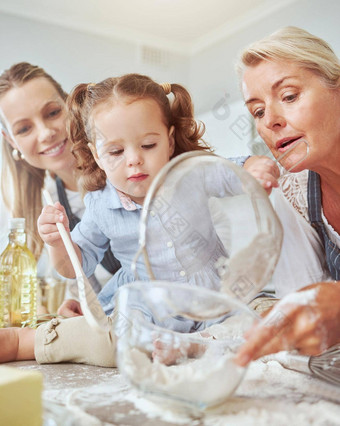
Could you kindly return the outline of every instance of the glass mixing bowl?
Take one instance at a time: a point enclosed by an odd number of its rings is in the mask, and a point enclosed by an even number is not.
[[[233,360],[235,352],[243,341],[242,335],[253,323],[256,316],[245,304],[227,295],[211,290],[179,283],[152,281],[152,283],[138,281],[121,287],[117,295],[117,314],[115,328],[118,339],[117,348],[117,363],[121,372],[133,386],[152,396],[162,397],[169,401],[201,410],[222,403],[234,392],[244,375],[246,369],[236,365]]]

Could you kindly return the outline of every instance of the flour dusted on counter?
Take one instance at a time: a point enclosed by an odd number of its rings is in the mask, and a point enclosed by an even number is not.
[[[178,424],[183,424],[211,426],[238,425],[261,426],[312,425],[319,426],[340,425],[340,395],[336,387],[305,374],[285,369],[277,361],[263,362],[259,360],[250,364],[243,380],[234,394],[230,395],[223,404],[202,412],[198,421],[191,417],[189,413],[181,410],[169,399],[165,399],[154,401],[139,394],[133,390],[125,396],[130,401],[149,418],[156,418]],[[186,365],[169,367],[159,365],[158,375],[163,381],[163,387],[169,378],[169,373],[174,374],[172,383],[173,389],[178,389],[181,396],[189,400],[189,391],[194,390],[195,397],[194,374],[201,378],[196,389],[197,394],[202,393],[202,399],[209,398],[207,380],[204,382],[203,360],[195,360],[185,369]],[[210,334],[218,339],[224,339],[231,335],[237,337],[244,328],[244,324],[236,318],[230,318],[224,323],[212,326],[208,329]],[[223,371],[223,360],[219,366],[208,364],[212,372],[216,366],[216,373],[213,377],[217,388],[227,381]],[[316,295],[314,291],[309,291],[294,301],[303,304],[311,302]],[[140,369],[150,368],[151,361],[144,354],[141,358]],[[188,376],[181,376],[178,367],[182,367]],[[142,378],[149,375],[149,371],[140,372]],[[231,366],[226,359],[226,371]],[[176,367],[178,372],[178,377],[172,372]],[[157,378],[145,377],[151,381]],[[161,375],[168,369],[167,375]],[[187,379],[191,386],[186,386]]]
[[[138,383],[142,387],[154,392],[165,393],[175,398],[196,403],[200,405],[209,406],[214,405],[226,399],[236,388],[243,376],[245,369],[238,366],[232,361],[233,355],[230,353],[218,356],[208,348],[202,357],[198,359],[193,359],[179,365],[167,366],[158,362],[152,362],[146,354],[136,348],[132,348],[125,354],[124,365],[124,371],[134,383]]]
[[[133,390],[124,397],[133,403],[136,408],[144,413],[148,418],[171,422],[171,424],[187,425],[222,426],[228,425],[237,426],[284,426],[288,425],[295,426],[305,425],[320,426],[331,426],[340,425],[340,397],[337,387],[304,374],[286,369],[276,361],[264,362],[259,360],[250,364],[244,379],[234,395],[221,405],[202,412],[198,421],[190,416],[189,412],[179,410],[177,406],[172,405],[170,400],[165,400],[161,405],[158,400],[147,399]]]

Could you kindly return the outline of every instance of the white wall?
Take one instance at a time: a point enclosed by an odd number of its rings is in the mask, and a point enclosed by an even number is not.
[[[250,43],[267,35],[283,26],[292,25],[301,27],[326,40],[340,58],[340,31],[339,27],[340,7],[340,0],[297,0],[296,2],[251,25],[229,38],[194,56],[190,63],[189,86],[195,104],[198,117],[206,122],[208,141],[215,145],[219,154],[227,156],[231,156],[239,154],[256,153],[262,154],[268,150],[260,144],[260,139],[256,134],[252,135],[250,125],[251,120],[241,99],[239,85],[235,71],[236,58],[241,50]],[[229,114],[224,114],[220,109],[221,114],[216,113],[216,108],[220,103],[229,108]],[[249,142],[255,138],[255,145]]]
[[[0,13],[0,70],[6,69],[16,62],[27,61],[43,67],[68,91],[77,83],[90,82],[97,82],[107,77],[133,72],[145,73],[160,81],[176,80],[188,84],[189,63],[186,57],[176,54],[166,54],[162,56],[162,60],[159,65],[143,61],[138,43],[131,43],[88,34],[44,23]]]
[[[78,82],[98,81],[106,77],[131,72],[139,72],[147,74],[159,81],[177,82],[187,86],[193,97],[197,117],[206,122],[207,132],[206,139],[213,145],[221,155],[230,156],[250,153],[250,142],[254,137],[251,132],[250,121],[242,102],[234,67],[235,58],[240,50],[251,42],[283,26],[290,25],[300,26],[320,36],[330,43],[340,57],[340,33],[339,28],[340,0],[297,0],[288,6],[252,24],[230,37],[191,57],[163,52],[159,63],[145,62],[141,61],[140,46],[135,44],[92,35],[34,21],[0,13],[0,71],[17,62],[25,60],[42,66],[60,82],[68,92]],[[255,144],[256,151],[261,147]]]
[[[253,136],[252,129],[251,118],[245,109],[243,101],[237,101],[232,103],[228,101],[228,97],[222,95],[220,99],[216,104],[212,110],[197,115],[197,118],[206,124],[206,133],[204,138],[208,143],[214,147],[216,153],[226,157],[233,157],[241,154],[246,155],[251,154]]]
[[[340,7],[340,0],[297,0],[296,2],[251,25],[229,38],[194,56],[190,63],[189,86],[195,104],[198,117],[206,123],[207,133],[207,140],[213,144],[220,155],[231,156],[250,153],[263,154],[268,151],[260,142],[260,138],[251,132],[251,120],[241,99],[239,85],[235,71],[235,65],[239,52],[246,46],[252,42],[263,37],[284,26],[293,25],[303,28],[326,40],[332,47],[340,58],[340,31],[339,27]],[[222,112],[223,106],[227,111]]]
[[[301,27],[328,41],[340,57],[340,32],[339,28],[340,6],[340,0],[296,0],[295,2],[250,25],[232,36],[197,54],[193,57],[190,63],[189,86],[193,94],[197,112],[211,110],[222,94],[228,93],[231,102],[240,99],[239,86],[234,68],[239,52],[250,43],[263,37],[284,26],[292,25]]]

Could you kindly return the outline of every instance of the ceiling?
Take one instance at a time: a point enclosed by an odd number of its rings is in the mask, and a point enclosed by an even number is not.
[[[19,16],[99,35],[145,44],[183,54],[194,54],[225,38],[252,23],[296,0],[157,0],[22,0],[0,0],[0,12],[8,13]]]

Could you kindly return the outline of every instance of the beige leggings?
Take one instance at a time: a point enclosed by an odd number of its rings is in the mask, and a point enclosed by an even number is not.
[[[89,326],[84,316],[82,316],[64,319],[54,319],[39,326],[36,333],[35,340],[35,357],[38,363],[52,363],[67,362],[82,363],[105,367],[116,367],[116,338],[113,332],[100,333]],[[112,319],[108,316],[108,320],[112,326]]]
[[[38,327],[35,339],[35,357],[38,363],[52,363],[67,362],[82,363],[105,367],[116,367],[116,337],[112,331],[108,333],[100,333],[89,326],[84,316],[82,316],[64,319],[54,319]],[[278,300],[266,297],[256,299],[250,304],[253,309],[260,313],[273,305]],[[113,319],[108,317],[111,327]],[[223,322],[219,327],[223,326]]]

